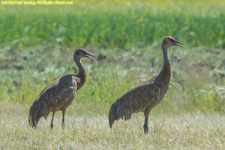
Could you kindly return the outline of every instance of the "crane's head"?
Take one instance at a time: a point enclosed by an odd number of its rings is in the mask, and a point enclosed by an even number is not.
[[[39,101],[35,100],[33,104],[31,106],[29,111],[28,122],[31,127],[35,127],[36,129],[36,125],[41,117],[43,116],[43,106]]]
[[[164,46],[168,48],[175,45],[183,47],[182,46],[181,44],[184,44],[180,42],[175,40],[173,37],[167,36],[169,37],[164,38],[163,42],[162,43]]]
[[[93,58],[91,57],[97,57],[87,52],[83,49],[79,48],[81,49],[76,50],[74,54],[74,59],[79,58],[86,57],[92,60],[97,61]]]

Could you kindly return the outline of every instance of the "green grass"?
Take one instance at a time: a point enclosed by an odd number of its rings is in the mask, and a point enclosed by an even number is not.
[[[176,38],[178,38],[188,45],[195,46],[203,45],[208,46],[212,46],[220,48],[225,48],[224,40],[225,36],[224,30],[225,26],[224,24],[225,20],[223,9],[225,5],[223,1],[212,3],[206,4],[199,1],[193,6],[188,2],[183,1],[183,6],[182,3],[175,4],[176,2],[169,4],[169,1],[162,1],[167,5],[163,7],[160,2],[147,3],[146,1],[135,4],[135,2],[118,4],[113,5],[101,2],[94,5],[76,6],[77,5],[67,6],[35,6],[34,8],[27,6],[0,6],[0,20],[5,23],[0,25],[0,42],[4,45],[18,45],[22,47],[32,46],[40,44],[56,44],[74,47],[94,46],[120,48],[146,47],[156,41],[161,40],[163,36],[172,35]]]
[[[49,149],[223,149],[224,138],[225,88],[225,41],[224,7],[225,3],[221,0],[213,1],[169,1],[165,0],[157,1],[140,1],[100,1],[92,0],[90,1],[75,1],[73,6],[0,6],[0,112],[0,149],[7,149]],[[174,47],[169,49],[169,53],[173,72],[170,87],[164,99],[157,107],[152,110],[150,117],[150,134],[145,136],[142,131],[143,119],[143,113],[135,114],[129,122],[117,121],[112,131],[108,126],[107,117],[110,105],[132,87],[159,73],[162,66],[161,40],[168,35],[172,36],[179,41],[185,43],[184,48]],[[75,100],[68,109],[66,115],[66,127],[64,132],[61,128],[61,114],[56,112],[55,126],[54,130],[49,130],[50,116],[46,121],[42,118],[36,130],[29,128],[27,118],[29,107],[38,96],[44,87],[60,76],[71,73],[77,73],[78,71],[72,59],[74,50],[81,47],[101,58],[95,64],[84,58],[82,61],[88,73],[88,79],[84,86],[77,92]]]

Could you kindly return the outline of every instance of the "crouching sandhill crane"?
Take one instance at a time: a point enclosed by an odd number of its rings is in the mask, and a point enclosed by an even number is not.
[[[46,120],[46,118],[51,111],[53,113],[52,118],[51,124],[51,128],[53,128],[53,123],[54,115],[56,111],[62,111],[62,125],[64,125],[64,118],[66,109],[72,102],[74,98],[77,91],[82,87],[85,82],[87,78],[87,74],[83,65],[80,59],[83,57],[86,57],[95,60],[89,56],[95,57],[96,56],[90,54],[84,50],[83,49],[79,49],[74,52],[74,60],[79,69],[79,73],[76,75],[71,74],[65,75],[57,79],[43,89],[39,96],[33,103],[30,108],[29,113],[28,121],[30,125],[30,126],[35,127],[38,122],[40,118],[44,116]]]
[[[163,60],[164,60],[162,69],[158,76],[155,76],[151,78],[145,82],[135,87],[126,93],[121,97],[114,102],[111,107],[109,112],[109,116],[108,116],[110,128],[112,128],[113,123],[121,118],[126,120],[130,119],[132,114],[135,113],[140,112],[140,111],[144,112],[145,118],[144,124],[143,129],[144,127],[144,133],[148,133],[148,117],[151,110],[162,100],[168,89],[171,77],[171,68],[169,58],[167,52],[169,47],[176,45],[182,44],[171,37],[167,37],[163,39],[162,44]]]

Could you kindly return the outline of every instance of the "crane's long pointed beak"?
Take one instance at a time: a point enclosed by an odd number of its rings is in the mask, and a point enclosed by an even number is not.
[[[184,44],[178,41],[174,40],[174,45],[178,45],[178,46],[183,47],[182,45]],[[181,44],[182,44],[182,45]]]
[[[94,61],[97,61],[93,58],[92,57],[98,57],[91,54],[90,53],[86,53],[86,57],[88,57],[90,59]],[[91,57],[90,57],[91,56]]]

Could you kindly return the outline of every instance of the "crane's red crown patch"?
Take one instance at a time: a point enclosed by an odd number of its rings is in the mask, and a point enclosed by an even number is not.
[[[86,51],[82,49],[82,51],[85,55],[86,54],[88,53]]]
[[[170,40],[174,41],[175,39],[173,37],[169,37]]]

